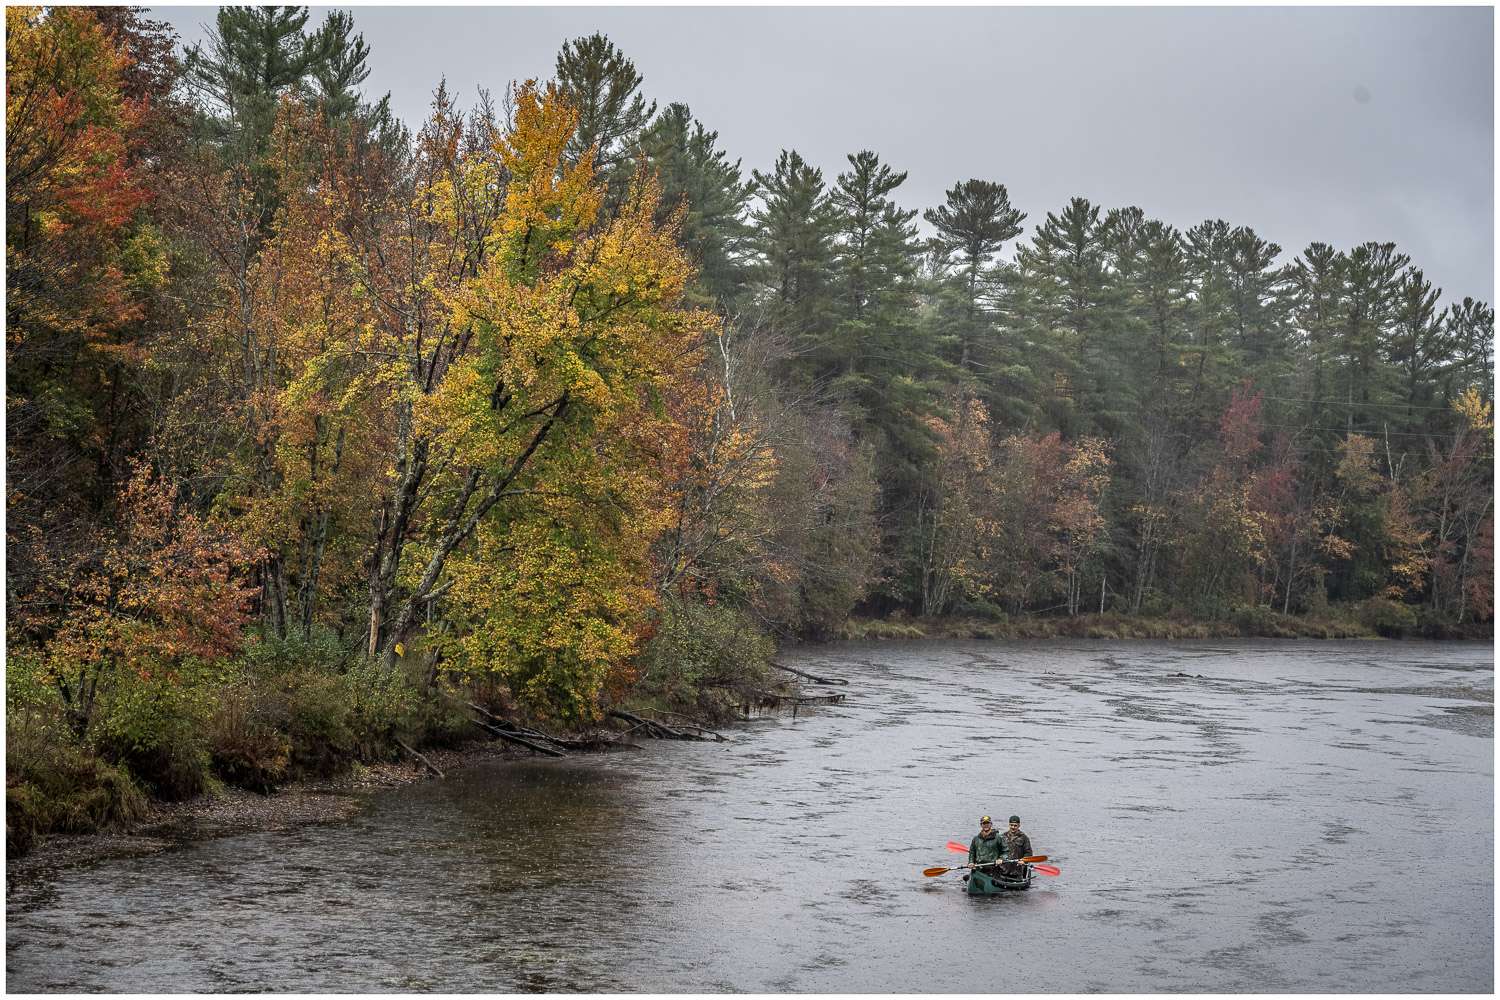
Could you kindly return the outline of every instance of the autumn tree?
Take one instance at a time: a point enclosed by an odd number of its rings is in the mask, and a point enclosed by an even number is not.
[[[12,643],[42,649],[48,676],[77,735],[87,734],[98,700],[127,670],[148,677],[154,672],[172,673],[190,658],[214,659],[239,648],[250,593],[241,572],[254,556],[226,529],[179,507],[175,490],[139,464],[115,501],[110,527],[98,530],[87,553],[39,546],[45,561],[33,584],[12,604]]]
[[[150,102],[171,79],[171,64],[138,67],[130,53],[140,49],[144,58],[161,58],[147,26],[121,15],[108,27],[91,9],[8,7],[7,18],[6,267],[8,592],[30,587],[41,553],[30,544],[44,535],[50,547],[88,549],[92,523],[108,508],[142,432],[135,376],[142,364],[148,300],[166,282],[167,270],[161,232],[144,216],[152,191],[140,141],[148,124],[155,129]]]
[[[680,306],[691,268],[675,241],[675,229],[656,225],[657,187],[650,180],[637,180],[618,214],[600,222],[599,205],[604,193],[588,155],[572,163],[566,153],[577,119],[556,89],[527,83],[513,93],[513,122],[493,140],[508,181],[503,209],[483,237],[484,254],[475,272],[441,298],[446,322],[461,345],[430,392],[414,392],[408,427],[398,435],[393,471],[401,489],[413,489],[408,521],[425,512],[425,531],[391,576],[405,596],[383,593],[390,618],[372,618],[372,634],[388,663],[442,592],[471,617],[495,598],[479,572],[487,563],[461,551],[471,538],[561,572],[593,568],[611,580],[611,564],[633,580],[631,551],[643,555],[666,521],[650,456],[668,429],[652,401],[691,372],[712,318]],[[586,715],[607,673],[618,666],[637,622],[620,619],[620,607],[648,610],[637,600],[621,604],[606,578],[594,604],[570,608],[571,625],[554,617],[479,618],[451,650],[473,666],[502,671],[536,706]],[[401,467],[417,447],[438,461],[417,480]],[[544,601],[560,600],[529,575],[516,582]],[[436,497],[434,510],[422,511],[428,496]]]
[[[1487,617],[1493,614],[1492,552],[1493,548],[1493,406],[1472,388],[1452,404],[1460,423],[1450,436],[1429,443],[1429,467],[1413,482],[1411,505],[1428,535],[1423,572],[1427,582],[1426,601],[1429,607],[1460,623],[1471,617]]]
[[[954,403],[952,418],[928,417],[928,423],[937,442],[937,474],[921,486],[916,501],[917,559],[922,615],[933,616],[946,612],[960,595],[983,598],[989,590],[984,572],[995,530],[990,505],[991,444],[989,434],[989,417],[981,402],[963,398]]]

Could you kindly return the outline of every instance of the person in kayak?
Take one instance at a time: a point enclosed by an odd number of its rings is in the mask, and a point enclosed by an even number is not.
[[[1015,877],[1024,877],[1026,867],[1013,859],[1032,856],[1032,848],[1029,836],[1020,829],[1020,819],[1017,814],[1009,817],[1007,830],[997,838],[1001,844],[1001,857],[1004,863],[999,867],[1003,873]]]
[[[971,841],[968,854],[970,865],[981,866],[992,865],[1004,856],[1004,845],[989,816],[981,816],[980,831]]]

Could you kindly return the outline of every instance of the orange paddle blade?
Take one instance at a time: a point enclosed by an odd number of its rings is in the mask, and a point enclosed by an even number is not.
[[[967,845],[960,844],[956,841],[951,840],[946,844],[947,849],[954,852],[967,854],[969,849]]]
[[[949,867],[931,867],[923,870],[922,874],[927,877],[932,877],[941,875],[953,869]]]

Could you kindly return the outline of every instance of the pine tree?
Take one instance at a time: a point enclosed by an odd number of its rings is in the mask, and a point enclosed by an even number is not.
[[[1289,382],[1294,390],[1290,395],[1307,401],[1299,407],[1298,421],[1305,430],[1314,452],[1317,472],[1330,473],[1335,459],[1333,452],[1336,431],[1331,403],[1336,367],[1336,349],[1344,306],[1344,256],[1325,243],[1313,242],[1289,265],[1285,273],[1289,297],[1292,326],[1297,338],[1298,352],[1302,359],[1301,372]]]
[[[326,66],[338,37],[336,24],[330,30],[309,36],[305,30],[309,15],[306,7],[224,7],[219,10],[206,42],[193,46],[187,53],[187,82],[211,110],[219,114],[227,128],[237,133],[259,154],[269,136],[277,102],[282,95],[308,96],[311,79]],[[347,17],[336,12],[330,19]]]
[[[727,311],[733,310],[747,279],[742,247],[748,232],[745,217],[752,184],[741,180],[740,160],[729,161],[727,153],[717,146],[718,132],[709,131],[692,116],[687,104],[675,103],[667,106],[644,133],[641,144],[651,169],[655,171],[662,190],[660,223],[681,208],[681,243],[698,266],[697,282],[711,300]]]
[[[749,244],[755,256],[758,282],[764,292],[764,313],[769,324],[788,339],[793,357],[791,367],[805,388],[824,385],[840,368],[828,342],[833,321],[835,260],[834,238],[836,219],[820,170],[809,165],[797,152],[782,150],[771,173],[752,171],[760,204],[752,212],[754,231]]]
[[[1384,370],[1380,347],[1388,335],[1401,274],[1410,259],[1397,252],[1394,244],[1369,242],[1355,247],[1347,256],[1344,268],[1345,305],[1338,340],[1339,359],[1343,370],[1338,391],[1343,400],[1345,433],[1378,429],[1391,400],[1383,385],[1389,381]]]
[[[1494,344],[1494,310],[1486,303],[1467,297],[1449,308],[1448,329],[1452,361],[1443,378],[1444,401],[1450,404],[1471,389],[1478,391],[1485,401],[1494,402],[1493,348]]]
[[[988,324],[980,304],[982,271],[1006,242],[1020,233],[1025,214],[1012,207],[1004,185],[971,178],[947,190],[945,205],[924,212],[924,218],[938,231],[932,242],[935,254],[945,265],[956,256],[961,275],[963,315],[956,334],[958,350],[956,360],[962,373],[968,375],[977,369],[976,355]]]
[[[561,95],[579,116],[576,131],[568,147],[569,163],[576,163],[590,148],[594,150],[594,168],[609,184],[613,203],[627,185],[641,138],[656,113],[656,102],[647,103],[638,90],[642,80],[634,65],[604,34],[598,33],[564,42],[556,60],[555,75]]]
[[[1282,318],[1282,274],[1274,262],[1281,252],[1281,246],[1261,239],[1251,228],[1240,226],[1228,235],[1226,259],[1230,308],[1232,312],[1235,344],[1244,363],[1252,373],[1258,373],[1284,356]]]
[[[370,51],[362,35],[353,34],[353,16],[343,11],[332,11],[309,44],[312,49],[324,54],[323,58],[309,69],[326,114],[332,120],[349,120],[359,110],[360,98],[358,87],[370,76],[366,61]]]
[[[1390,335],[1384,346],[1387,361],[1400,375],[1399,397],[1405,407],[1401,427],[1406,433],[1419,433],[1426,422],[1422,412],[1435,409],[1436,380],[1450,363],[1451,355],[1447,309],[1436,309],[1443,289],[1433,287],[1419,268],[1408,268],[1401,276],[1395,295]]]
[[[1109,231],[1100,219],[1100,208],[1076,196],[1060,214],[1049,213],[1030,243],[1021,248],[1017,259],[1027,281],[1033,283],[1041,334],[1052,346],[1057,365],[1052,376],[1059,392],[1052,417],[1066,434],[1083,434],[1097,429],[1109,433],[1119,430],[1128,419],[1129,391],[1120,378],[1116,344],[1122,308],[1121,288],[1108,267]]]
[[[914,555],[910,550],[910,537],[915,525],[915,500],[935,456],[929,419],[936,411],[949,368],[939,357],[928,326],[919,313],[919,270],[922,250],[914,223],[916,211],[900,208],[891,197],[908,176],[883,164],[874,152],[862,151],[847,157],[850,169],[838,177],[830,196],[837,227],[836,319],[831,344],[839,370],[830,385],[834,395],[853,416],[860,436],[873,448],[880,491],[878,516],[885,534],[884,549],[892,554],[897,582],[908,577]]]
[[[366,62],[369,50],[361,35],[353,34],[353,17],[341,11],[330,12],[321,28],[310,34],[305,30],[310,16],[306,7],[226,7],[219,10],[207,41],[191,47],[186,56],[186,81],[201,111],[199,123],[227,165],[248,170],[263,234],[276,208],[269,148],[281,99],[288,96],[309,103],[321,102],[330,121],[349,122],[361,118],[388,148],[395,149],[405,138],[389,111],[388,98],[372,108],[361,105],[356,87],[368,77]]]

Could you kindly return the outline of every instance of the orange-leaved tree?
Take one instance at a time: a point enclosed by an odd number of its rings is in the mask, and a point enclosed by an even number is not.
[[[109,502],[121,441],[129,432],[119,414],[135,388],[136,344],[143,292],[164,280],[164,255],[155,231],[137,217],[148,196],[144,169],[133,154],[133,134],[145,113],[145,98],[131,96],[127,47],[89,8],[6,7],[6,356],[8,583],[13,592],[30,587],[48,554],[29,545],[32,527],[48,538],[47,546],[86,549],[90,523]]]
[[[58,558],[39,575],[36,585],[21,595],[12,610],[13,642],[38,645],[69,722],[80,736],[87,732],[98,696],[126,670],[148,679],[160,674],[168,681],[187,659],[209,660],[229,655],[239,648],[251,590],[238,574],[256,558],[231,532],[178,506],[174,487],[154,477],[144,464],[136,464],[134,475],[119,492],[110,531],[99,531],[88,559]]]

